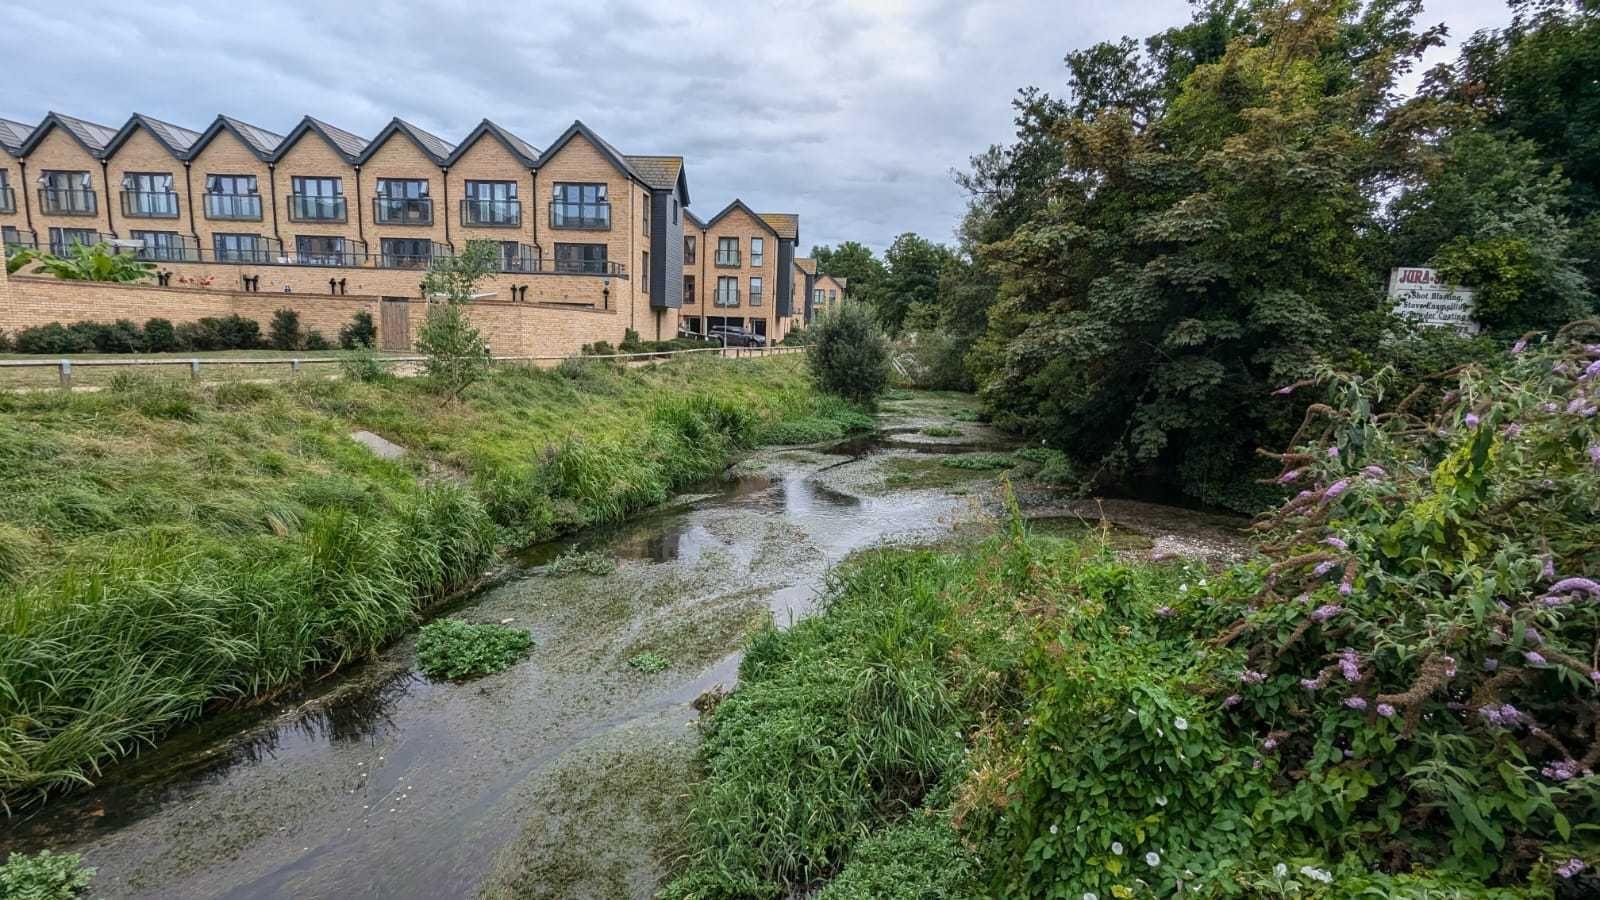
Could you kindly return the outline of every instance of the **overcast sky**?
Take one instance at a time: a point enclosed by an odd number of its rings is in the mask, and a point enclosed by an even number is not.
[[[282,134],[308,113],[369,138],[397,115],[456,143],[485,116],[543,148],[578,118],[626,153],[685,155],[693,210],[708,217],[737,196],[759,210],[799,213],[802,249],[855,238],[880,251],[901,231],[948,242],[965,202],[949,175],[973,154],[1012,135],[1010,100],[1024,84],[1064,93],[1064,54],[1126,33],[1140,38],[1189,18],[1185,0],[1110,3],[986,0],[975,2],[872,0],[706,3],[671,0],[542,0],[538,3],[416,3],[403,13],[345,0],[210,4],[147,0],[131,10],[126,3],[78,0],[68,16],[49,4],[11,4],[0,40],[0,116],[34,123],[51,109],[118,127],[135,111],[201,130],[221,111]],[[1448,21],[1454,40],[1509,18],[1501,0],[1431,0],[1422,22]]]

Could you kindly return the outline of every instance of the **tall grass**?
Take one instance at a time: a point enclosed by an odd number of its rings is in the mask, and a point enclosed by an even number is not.
[[[825,414],[792,360],[684,361],[649,369],[586,368],[581,377],[523,369],[502,369],[448,408],[407,380],[305,382],[266,388],[223,385],[203,391],[185,384],[129,378],[98,394],[0,394],[0,801],[9,807],[40,798],[53,787],[88,781],[101,766],[217,704],[250,702],[293,685],[307,673],[359,661],[411,627],[427,604],[473,582],[497,548],[624,515],[661,500],[686,482],[714,473],[770,422]],[[355,429],[373,430],[413,451],[399,461],[380,460],[347,437]]]

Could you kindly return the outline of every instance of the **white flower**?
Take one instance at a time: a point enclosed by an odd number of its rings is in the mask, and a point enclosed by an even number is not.
[[[1098,895],[1092,892],[1085,892],[1082,897],[1082,900],[1099,900]]]
[[[1058,833],[1058,825],[1053,823],[1050,827],[1050,832],[1053,836]]]
[[[1188,583],[1180,584],[1179,591],[1181,593],[1187,593],[1189,588]]]
[[[1333,878],[1330,872],[1309,866],[1302,866],[1299,870],[1300,874],[1322,883],[1331,883]]]
[[[1111,852],[1119,856],[1122,856],[1122,841],[1111,841]]]
[[[1154,868],[1160,864],[1160,858],[1158,854],[1154,852],[1147,852],[1144,859],[1148,866]]]
[[[1173,727],[1180,731],[1183,731],[1187,729],[1188,725],[1186,718],[1182,717],[1176,717],[1173,722]]]
[[[1201,578],[1198,582],[1199,586],[1203,587],[1207,585],[1207,579]]]
[[[1158,806],[1165,807],[1167,804],[1167,798],[1164,796],[1159,796],[1154,799]]]
[[[1274,876],[1280,879],[1286,877],[1288,870],[1287,865],[1280,862],[1274,866]]]

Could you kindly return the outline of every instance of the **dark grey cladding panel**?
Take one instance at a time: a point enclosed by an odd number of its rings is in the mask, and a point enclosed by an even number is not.
[[[795,241],[785,238],[778,241],[778,267],[776,312],[779,317],[793,316],[792,302],[795,249]]]
[[[804,311],[804,321],[808,324],[812,321],[814,314],[814,293],[817,276],[809,272],[804,275],[803,297]]]
[[[650,281],[650,305],[655,309],[681,308],[683,301],[683,210],[677,202],[677,193],[675,189],[651,190]]]

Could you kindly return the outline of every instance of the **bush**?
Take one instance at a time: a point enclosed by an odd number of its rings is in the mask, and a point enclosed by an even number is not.
[[[332,349],[332,346],[326,337],[318,330],[311,330],[306,335],[303,344],[303,349],[310,351],[324,351]]]
[[[261,345],[259,322],[232,314],[224,317],[206,317],[190,323],[182,323],[176,327],[176,339],[180,350],[194,352],[253,349]]]
[[[273,313],[269,326],[268,342],[273,349],[287,351],[299,349],[304,339],[300,327],[300,318],[297,311],[287,308],[280,308]]]
[[[93,334],[78,328],[68,328],[57,321],[48,324],[24,329],[17,333],[15,340],[17,351],[26,354],[47,354],[54,355],[93,352],[94,348]]]
[[[421,369],[434,389],[457,400],[470,386],[483,378],[488,373],[491,362],[489,347],[477,329],[473,327],[460,302],[430,304],[424,323],[417,334],[416,349],[427,357]]]
[[[140,327],[132,320],[120,319],[109,325],[101,324],[95,327],[93,339],[97,353],[138,353],[145,349],[145,339]]]
[[[357,344],[355,348],[340,357],[340,368],[343,375],[352,380],[364,383],[374,383],[387,375],[385,368],[371,348],[364,345]]]
[[[628,353],[639,352],[642,348],[640,337],[637,331],[631,328],[627,328],[623,338],[618,348],[622,353]]]
[[[0,353],[12,352],[15,348],[15,344],[12,335],[0,328]]]
[[[177,334],[171,321],[164,318],[151,318],[146,321],[143,329],[145,348],[147,352],[156,353],[177,351],[179,347]]]
[[[589,344],[585,344],[580,348],[580,352],[584,355],[614,355],[617,351],[608,341],[596,341]]]
[[[18,900],[71,900],[86,893],[95,873],[95,869],[83,866],[79,854],[55,854],[47,849],[34,855],[12,853],[0,868],[0,897]]]
[[[964,362],[965,355],[971,348],[971,342],[953,337],[941,331],[930,328],[918,331],[906,346],[907,380],[912,386],[931,390],[972,391],[975,387],[974,381]]]
[[[820,318],[812,327],[816,333],[808,360],[813,377],[820,389],[858,403],[872,405],[887,386],[889,377],[889,350],[887,341],[872,315],[862,304],[846,304],[838,310]]]
[[[371,348],[376,346],[377,332],[371,313],[366,310],[359,310],[354,313],[351,321],[339,330],[339,348],[350,350],[360,347]]]
[[[440,619],[423,626],[417,640],[418,665],[431,678],[456,680],[492,674],[506,669],[527,654],[533,648],[533,641],[528,632],[491,623],[474,624],[452,619]]]

